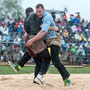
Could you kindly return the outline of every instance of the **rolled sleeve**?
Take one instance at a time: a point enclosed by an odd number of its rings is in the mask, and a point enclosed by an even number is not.
[[[44,18],[43,17],[43,22],[41,30],[46,31],[44,32],[48,32],[49,28],[51,24],[51,21],[49,16]]]

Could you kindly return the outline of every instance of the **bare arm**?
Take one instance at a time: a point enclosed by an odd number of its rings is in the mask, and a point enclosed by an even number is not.
[[[58,31],[59,30],[58,27],[50,26],[49,29],[51,30]]]
[[[31,39],[26,43],[26,46],[31,46],[33,42],[37,41],[38,40],[43,38],[46,34],[46,32],[44,31],[40,31],[38,34]]]
[[[38,40],[43,38],[46,34],[46,32],[44,31],[40,31],[38,34],[31,39],[26,43],[26,46],[31,46],[33,42],[37,41]],[[57,31],[58,29],[58,27],[50,26],[49,29],[52,30]]]

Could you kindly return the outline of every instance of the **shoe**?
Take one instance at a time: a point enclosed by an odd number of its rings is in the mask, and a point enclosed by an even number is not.
[[[70,86],[71,82],[69,79],[66,79],[64,82],[64,86]]]
[[[16,72],[20,71],[19,70],[18,66],[14,64],[10,61],[8,61],[8,62],[12,69]]]
[[[34,79],[32,84],[38,84],[39,85],[36,81],[35,82]]]
[[[39,74],[38,74],[36,78],[35,77],[34,82],[40,85],[45,85],[43,81],[42,82],[42,78],[43,76]]]

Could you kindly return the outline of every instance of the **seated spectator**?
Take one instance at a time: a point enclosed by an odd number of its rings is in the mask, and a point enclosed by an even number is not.
[[[71,29],[74,34],[76,31],[76,26],[74,25],[70,27],[72,28]]]
[[[0,35],[2,35],[4,30],[4,26],[3,28],[2,24],[0,24]]]
[[[63,18],[66,23],[67,21],[67,17],[66,13],[64,13]]]
[[[5,25],[3,32],[4,35],[9,35],[8,31],[8,27],[6,26]]]
[[[78,64],[81,65],[83,64],[84,59],[81,51],[80,53],[79,51],[78,56]]]
[[[22,42],[20,45],[21,51],[24,52],[25,52],[25,44]]]
[[[84,64],[90,64],[90,49],[89,47],[89,52],[87,52],[87,53],[84,60]]]
[[[5,38],[5,40],[3,41],[9,42],[11,40],[10,35],[6,35]]]
[[[61,24],[60,17],[56,22],[57,27],[60,28],[60,22]]]
[[[20,60],[21,56],[22,58],[22,53],[20,52],[20,48],[18,46],[15,50],[13,57],[13,61],[16,62],[19,60]]]
[[[63,28],[67,25],[66,21],[62,20],[61,23],[62,28]]]
[[[17,34],[17,24],[18,23],[14,22],[12,24],[12,34],[13,32],[12,36],[12,40],[14,40],[16,38]]]
[[[79,48],[77,51],[77,53],[80,53],[81,52],[84,58],[85,54],[85,51],[82,46],[81,44]]]
[[[74,20],[74,15],[72,14],[70,14],[70,21],[69,22],[70,26],[73,26]]]
[[[14,52],[16,49],[17,47],[18,49],[19,45],[18,43],[14,43],[12,47]]]
[[[20,22],[17,29],[19,39],[20,38],[21,38],[23,26],[21,22]]]
[[[75,12],[77,13],[77,16],[76,16],[80,21],[81,19],[81,17],[79,12]]]
[[[74,20],[74,25],[78,24],[80,21],[78,17],[75,17]]]
[[[1,48],[0,49],[0,61],[4,60],[3,59],[3,52]]]
[[[89,35],[88,42],[89,47],[90,45],[90,37]]]
[[[73,33],[69,33],[69,42],[71,43],[75,43],[75,37]]]
[[[3,61],[10,61],[8,60],[12,61],[13,60],[12,55],[13,55],[9,48],[4,52],[3,57]]]
[[[78,32],[76,32],[74,36],[75,36],[75,43],[78,43],[79,42],[79,38],[80,36]]]
[[[20,43],[21,39],[21,37],[20,39],[17,35],[15,39],[14,38],[14,43],[18,43],[16,44]]]
[[[11,38],[12,38],[12,33],[13,27],[11,23],[9,21],[8,23],[8,31]]]
[[[76,24],[76,32],[81,32],[81,28],[79,24]]]
[[[69,34],[67,30],[65,29],[64,28],[63,37],[66,43],[68,43],[69,39],[68,33]]]
[[[79,43],[85,43],[87,40],[81,32],[80,35],[80,36],[78,40],[79,40]]]
[[[69,33],[68,32],[65,28],[63,34],[63,35],[66,39],[67,38]]]
[[[71,49],[70,57],[69,60],[69,64],[72,65],[76,65],[77,63],[77,54],[78,56],[77,52],[77,48],[76,50],[75,45],[73,45]]]
[[[63,53],[67,52],[65,51],[69,49],[68,48],[67,44],[62,44],[61,47],[63,51]]]

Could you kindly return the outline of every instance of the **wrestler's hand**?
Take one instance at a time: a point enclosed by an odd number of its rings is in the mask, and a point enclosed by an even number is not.
[[[30,40],[25,44],[27,48],[28,47],[31,46],[33,42],[31,41],[33,40]]]
[[[55,31],[58,31],[60,29],[57,27],[55,27]]]

